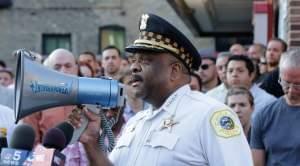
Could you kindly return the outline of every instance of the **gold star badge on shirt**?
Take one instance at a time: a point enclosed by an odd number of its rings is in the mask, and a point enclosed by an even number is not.
[[[166,129],[170,130],[171,130],[171,129],[174,125],[180,123],[175,121],[174,121],[172,117],[168,119],[166,119],[164,120],[160,129],[161,130],[168,128]]]

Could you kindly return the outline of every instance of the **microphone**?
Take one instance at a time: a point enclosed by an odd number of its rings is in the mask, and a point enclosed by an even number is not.
[[[66,144],[66,139],[64,134],[60,129],[56,128],[50,128],[46,133],[44,137],[42,142],[43,146],[40,145],[35,148],[37,149],[34,150],[32,159],[28,159],[31,160],[31,166],[41,166],[39,165],[48,166],[59,166],[64,165],[65,161],[65,157],[60,151],[65,148]]]
[[[73,136],[74,130],[73,126],[67,122],[63,122],[59,124],[55,127],[61,130],[63,132],[66,139],[66,146],[69,144]]]
[[[65,148],[66,144],[66,139],[64,133],[60,129],[56,128],[52,128],[48,130],[45,135],[42,142],[43,146],[47,148],[52,148],[56,149],[60,151]]]
[[[35,136],[35,132],[33,128],[29,125],[25,124],[21,124],[16,127],[12,135],[10,143],[8,148],[3,148],[1,152],[1,156],[0,165],[20,166],[25,161],[32,149],[34,145]]]

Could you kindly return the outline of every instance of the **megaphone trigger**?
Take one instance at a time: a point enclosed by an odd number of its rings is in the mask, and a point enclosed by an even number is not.
[[[88,124],[88,120],[86,116],[83,114],[82,113],[81,120],[81,124],[79,128],[74,128],[73,136],[69,144],[72,144],[77,142],[80,138],[80,137],[86,128]]]
[[[86,128],[88,124],[89,121],[85,114],[82,112],[86,110],[94,113],[98,116],[100,116],[100,111],[102,111],[101,106],[93,105],[78,105],[77,108],[73,109],[72,114],[80,115],[80,127],[75,128],[74,131],[73,136],[70,142],[70,144],[72,144],[76,142],[80,139],[80,137]]]

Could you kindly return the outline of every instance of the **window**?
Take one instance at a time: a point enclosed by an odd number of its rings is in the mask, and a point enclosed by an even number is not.
[[[58,48],[63,48],[67,49],[71,51],[71,35],[69,34],[43,34],[42,39],[42,54],[44,55],[48,55],[54,50]]]
[[[228,51],[232,44],[238,43],[243,45],[246,46],[251,45],[253,40],[253,36],[243,35],[239,34],[234,35],[239,37],[216,37],[215,39],[215,43],[216,49],[218,52],[223,51]]]
[[[107,27],[102,27],[100,28],[99,39],[100,43],[99,46],[99,53],[101,53],[102,49],[109,45],[113,45],[120,49],[121,52],[124,52],[125,44],[125,28],[118,26],[105,26]]]
[[[95,0],[94,2],[96,3],[96,7],[118,7],[122,6],[124,0]]]
[[[13,3],[12,0],[0,0],[0,9],[4,8],[8,8],[12,6]]]

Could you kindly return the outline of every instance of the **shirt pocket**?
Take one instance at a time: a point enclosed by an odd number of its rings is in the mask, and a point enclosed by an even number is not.
[[[145,145],[154,148],[161,148],[169,150],[173,150],[179,139],[179,138],[180,137],[175,134],[163,131],[159,131],[157,132],[153,132],[147,140]]]
[[[173,165],[175,152],[174,154],[174,152],[179,139],[179,136],[175,134],[167,132],[168,131],[154,131],[148,138],[143,146],[147,147],[148,154],[147,159],[149,162],[154,163],[151,165]]]
[[[133,139],[134,139],[134,135],[136,135],[132,132],[130,133],[124,133],[118,140],[115,148],[120,149],[125,147],[129,148],[131,144]]]

